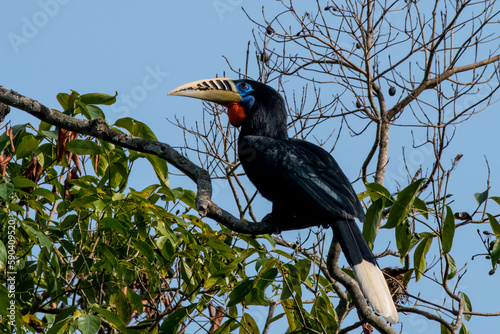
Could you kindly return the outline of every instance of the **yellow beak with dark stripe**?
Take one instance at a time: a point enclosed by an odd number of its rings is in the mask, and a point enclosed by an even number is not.
[[[241,96],[237,89],[233,80],[226,78],[216,78],[212,79],[199,80],[182,85],[169,92],[168,95],[183,96],[200,99],[224,105],[228,103],[241,101]]]

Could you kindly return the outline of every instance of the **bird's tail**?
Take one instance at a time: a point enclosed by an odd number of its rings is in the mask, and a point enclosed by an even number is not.
[[[375,258],[370,248],[364,239],[360,230],[354,220],[348,220],[344,221],[338,221],[331,225],[335,235],[340,244],[345,256],[353,271],[357,281],[363,293],[377,314],[381,315],[385,320],[391,323],[398,323],[398,314],[386,281],[382,272],[378,266]]]

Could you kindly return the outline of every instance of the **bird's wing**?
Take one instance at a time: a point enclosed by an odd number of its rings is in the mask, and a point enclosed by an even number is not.
[[[308,202],[312,207],[321,210],[327,214],[340,219],[352,219],[357,218],[364,221],[364,211],[350,183],[332,156],[327,152],[318,146],[301,140],[277,140],[272,138],[257,136],[246,136],[240,140],[239,147],[240,158],[249,177],[263,195],[275,203],[280,201],[295,202],[289,197],[297,197]],[[254,175],[259,173],[264,175]]]
[[[317,146],[304,141],[294,140],[278,140],[267,137],[255,136],[246,136],[239,141],[240,160],[248,176],[262,194],[273,202],[273,219],[278,205],[279,215],[289,219],[279,219],[274,222],[279,228],[286,230],[306,227],[326,223],[332,226],[334,233],[341,245],[347,259],[363,292],[375,310],[389,322],[394,323],[398,321],[397,311],[384,278],[370,249],[363,238],[362,233],[353,218],[364,220],[364,213],[360,203],[349,181],[333,158],[324,150]],[[286,212],[299,216],[299,219],[290,219]],[[309,217],[313,221],[306,221]]]

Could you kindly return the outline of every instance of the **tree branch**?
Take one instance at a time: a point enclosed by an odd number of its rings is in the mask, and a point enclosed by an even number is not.
[[[126,134],[110,127],[104,119],[100,118],[88,121],[68,116],[60,112],[52,110],[35,100],[0,86],[0,102],[24,111],[45,122],[64,129],[98,138],[113,144],[140,152],[156,155],[174,166],[182,172],[197,184],[196,208],[202,217],[206,216],[213,219],[236,232],[255,235],[273,233],[278,231],[270,220],[258,224],[240,220],[221,208],[211,201],[212,187],[210,176],[206,170],[198,166],[167,144],[146,139]]]
[[[391,120],[409,104],[413,101],[423,92],[428,89],[432,89],[442,82],[446,80],[453,75],[463,72],[482,67],[491,64],[495,62],[500,61],[500,55],[497,55],[478,62],[458,67],[451,67],[449,68],[441,74],[431,79],[427,79],[422,81],[419,86],[412,90],[407,96],[388,111],[387,119]]]
[[[373,313],[367,303],[357,283],[353,278],[343,271],[342,271],[338,265],[338,261],[341,250],[340,245],[333,235],[332,242],[328,254],[327,263],[328,271],[332,277],[346,287],[358,312],[360,319],[369,323],[382,333],[387,333],[396,334],[397,332],[387,323],[382,319]]]
[[[438,322],[447,328],[450,332],[451,333],[455,333],[454,329],[453,328],[450,324],[440,317],[431,313],[422,310],[417,308],[400,306],[399,308],[398,306],[398,310],[404,312],[409,312],[421,315],[425,317],[430,320],[433,320]]]

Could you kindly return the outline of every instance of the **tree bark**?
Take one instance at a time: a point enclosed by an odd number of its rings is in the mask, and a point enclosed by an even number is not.
[[[378,184],[384,185],[386,168],[388,162],[389,152],[389,131],[390,125],[388,120],[384,119],[380,121],[380,136],[378,144],[379,152],[377,160],[377,167],[375,177],[375,182],[380,183]]]

